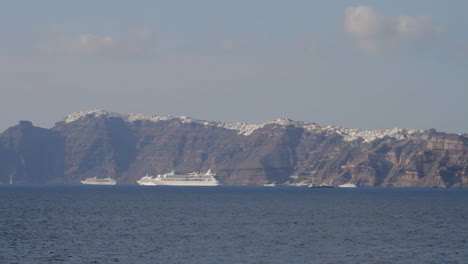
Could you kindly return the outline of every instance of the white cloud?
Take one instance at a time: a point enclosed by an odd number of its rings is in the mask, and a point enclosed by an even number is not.
[[[382,34],[387,30],[386,25],[385,17],[380,13],[375,11],[371,8],[366,6],[362,6],[358,7],[351,7],[346,9],[345,30],[352,35],[358,38],[367,38],[376,37]]]
[[[100,36],[88,34],[89,35],[80,35],[78,38],[70,40],[68,44],[65,48],[69,51],[73,53],[93,53],[110,49],[114,47],[115,43],[114,39],[110,36]]]
[[[400,34],[406,34],[415,37],[420,37],[435,32],[436,30],[432,24],[432,17],[428,16],[417,16],[413,17],[404,15],[405,16],[399,16],[397,19],[396,31]]]
[[[129,34],[122,39],[116,39],[115,37],[108,35],[84,34],[72,37],[61,35],[57,35],[54,37],[50,37],[42,43],[36,46],[39,51],[46,54],[63,54],[78,55],[95,54],[126,55],[130,55],[139,53],[143,51],[147,42],[151,42],[152,36],[152,32],[145,28],[140,31],[136,31],[131,34]]]
[[[51,39],[46,42],[39,45],[37,47],[38,50],[44,53],[51,54],[92,54],[101,52],[105,52],[111,50],[116,47],[116,42],[113,37],[109,36],[101,36],[90,34],[84,34],[72,38],[63,36]]]
[[[440,31],[441,27],[434,27],[431,16],[410,16],[406,15],[394,16],[387,16],[367,6],[349,7],[345,12],[344,30],[348,33],[356,40],[357,46],[370,53],[375,53],[382,48],[403,41],[419,39],[430,35]]]

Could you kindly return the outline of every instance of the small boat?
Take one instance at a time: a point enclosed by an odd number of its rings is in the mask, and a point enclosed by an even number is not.
[[[318,184],[313,183],[308,186],[310,188],[334,188],[334,185],[332,185],[333,181],[333,179],[332,179],[329,184],[324,183],[322,182],[323,183],[316,185]]]
[[[154,179],[152,175],[151,177],[148,173],[146,176],[144,176],[138,180],[137,181],[138,184],[141,185],[157,185],[154,182],[155,179]]]
[[[355,184],[351,183],[345,183],[347,184],[338,185],[338,187],[345,188],[353,188],[357,187]]]
[[[319,185],[311,184],[307,187],[312,188],[334,188],[334,186],[332,185],[321,184]]]
[[[274,181],[273,183],[265,184],[262,186],[267,187],[276,187],[276,185]]]

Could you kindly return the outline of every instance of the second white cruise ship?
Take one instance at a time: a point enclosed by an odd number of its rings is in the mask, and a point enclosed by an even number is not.
[[[81,181],[82,184],[99,185],[115,185],[116,183],[117,182],[113,179],[109,177],[101,179],[98,179],[97,177],[94,177],[90,178],[86,178],[85,180]]]
[[[207,173],[203,174],[196,172],[186,174],[178,175],[174,173],[174,170],[170,173],[159,175],[155,177],[147,175],[141,178],[136,182],[140,185],[153,185],[176,186],[216,186],[220,185],[218,180],[215,178],[215,174],[210,171],[209,169]]]

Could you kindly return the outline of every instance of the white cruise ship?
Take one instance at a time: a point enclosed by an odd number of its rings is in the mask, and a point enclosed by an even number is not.
[[[85,180],[81,181],[82,184],[99,185],[116,185],[116,181],[113,179],[109,177],[101,179],[96,178],[98,177],[93,177],[91,178],[86,178]]]
[[[216,186],[220,185],[218,180],[215,178],[215,174],[213,174],[210,169],[207,173],[203,174],[195,172],[181,175],[178,175],[173,172],[161,175],[157,175],[156,177],[146,175],[136,182],[140,185],[150,185],[179,186]]]

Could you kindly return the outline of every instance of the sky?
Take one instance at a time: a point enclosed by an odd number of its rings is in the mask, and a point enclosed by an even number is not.
[[[0,12],[0,131],[17,124],[19,120],[29,120],[38,126],[49,128],[72,112],[95,109],[102,109],[123,113],[182,115],[203,120],[260,123],[282,118],[353,128],[370,129],[412,128],[429,129],[454,133],[468,133],[468,125],[468,0],[433,1],[429,0],[333,0],[254,0],[216,0],[118,1],[15,0],[2,2]]]

